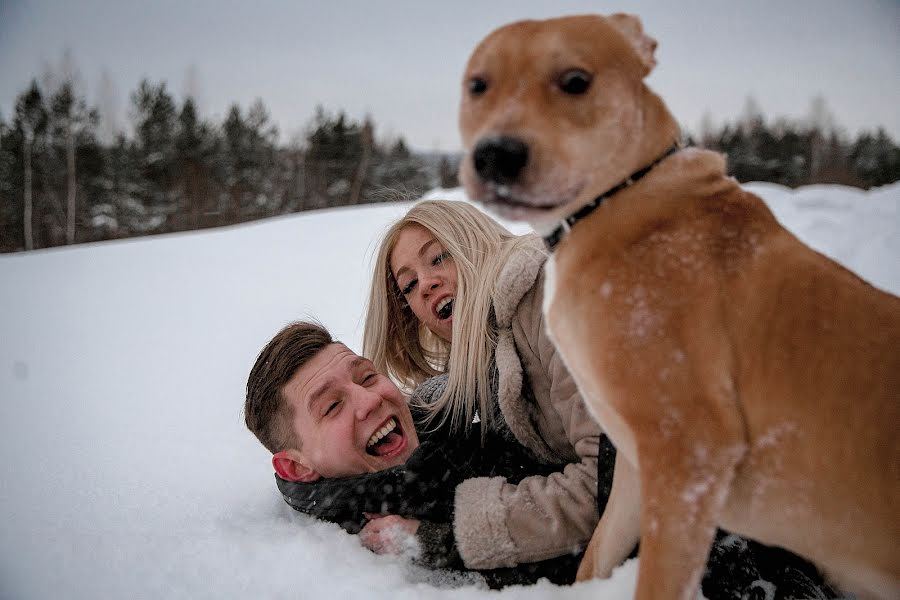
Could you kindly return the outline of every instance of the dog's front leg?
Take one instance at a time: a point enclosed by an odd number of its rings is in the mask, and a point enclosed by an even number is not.
[[[666,598],[687,600],[695,598],[721,511],[743,452],[742,444],[728,444],[723,440],[710,440],[692,436],[678,443],[650,443],[639,448],[641,490],[642,494],[640,562],[636,598],[643,600]],[[697,426],[715,428],[714,424],[699,422]]]
[[[609,578],[613,569],[622,563],[638,542],[640,533],[640,482],[637,471],[628,461],[622,452],[617,452],[610,495],[600,521],[592,537],[578,570],[576,581],[583,581],[593,578]]]

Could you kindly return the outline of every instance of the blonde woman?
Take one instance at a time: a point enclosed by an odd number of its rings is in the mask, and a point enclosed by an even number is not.
[[[438,399],[423,407],[436,426],[448,420],[452,429],[465,430],[477,418],[483,430],[514,438],[543,463],[558,465],[558,471],[546,476],[525,477],[516,486],[501,478],[473,478],[460,483],[455,492],[453,530],[457,550],[467,568],[488,569],[532,562],[578,551],[589,539],[599,519],[597,500],[600,429],[588,414],[572,380],[545,332],[542,315],[543,265],[547,256],[538,236],[514,236],[485,214],[465,202],[425,201],[418,204],[388,230],[377,253],[363,341],[365,355],[408,391],[435,374],[448,373],[448,384]],[[611,452],[604,452],[604,473],[613,470]]]
[[[482,434],[506,436],[530,450],[538,462],[554,466],[541,471],[550,475],[516,476],[517,485],[502,477],[475,477],[462,481],[454,490],[452,540],[442,539],[447,555],[456,551],[468,569],[488,569],[533,562],[577,552],[590,537],[609,494],[615,453],[584,407],[575,386],[544,330],[542,313],[543,265],[547,256],[540,238],[533,235],[514,236],[481,211],[464,202],[426,201],[416,205],[386,232],[377,255],[364,336],[364,351],[379,369],[410,390],[418,385],[415,396],[436,427],[447,425],[460,431],[470,427],[477,414]],[[709,598],[754,596],[754,589],[772,589],[775,600],[799,597],[837,597],[813,565],[783,550],[767,547],[720,530],[709,558],[701,588]],[[364,541],[373,550],[395,537],[397,525],[414,535],[419,527],[417,520],[392,516],[367,523]],[[447,372],[447,385],[421,384],[434,374]]]

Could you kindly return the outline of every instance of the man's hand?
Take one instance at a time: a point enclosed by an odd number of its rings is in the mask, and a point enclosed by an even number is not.
[[[394,515],[379,515],[366,513],[366,517],[370,519],[359,533],[360,540],[364,546],[378,554],[400,554],[415,553],[418,549],[415,535],[419,526],[419,521],[415,519],[409,519]]]

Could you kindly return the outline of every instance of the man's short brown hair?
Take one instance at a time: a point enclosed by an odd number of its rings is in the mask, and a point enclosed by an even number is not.
[[[295,322],[286,326],[273,337],[260,352],[248,378],[244,414],[247,427],[271,453],[275,453],[290,448],[299,449],[301,442],[295,435],[291,427],[292,409],[282,396],[284,387],[297,371],[323,349],[334,342],[329,332],[320,324],[312,322]]]

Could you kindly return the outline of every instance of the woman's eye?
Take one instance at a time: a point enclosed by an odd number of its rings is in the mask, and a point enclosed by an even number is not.
[[[434,266],[441,264],[450,257],[449,252],[444,251],[433,259],[432,264]]]
[[[408,283],[401,289],[401,293],[405,296],[410,294],[418,280],[414,279]]]

